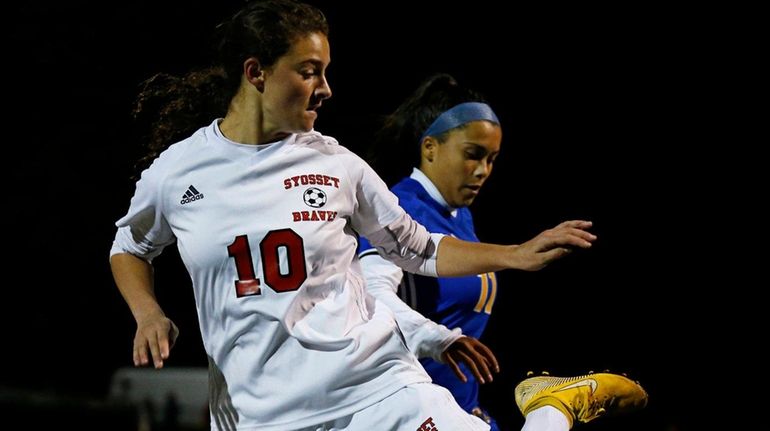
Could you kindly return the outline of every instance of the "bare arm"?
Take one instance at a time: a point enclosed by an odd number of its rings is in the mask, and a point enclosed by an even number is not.
[[[152,265],[145,260],[128,253],[120,253],[112,256],[110,262],[114,279],[123,297],[127,303],[137,323],[137,329],[133,346],[133,359],[135,366],[147,365],[149,361],[148,350],[152,357],[155,368],[162,368],[164,360],[168,358],[170,350],[178,335],[178,330],[175,324],[167,318],[157,301],[154,293],[153,272]]]
[[[574,247],[588,248],[597,237],[586,230],[591,227],[592,223],[588,221],[574,220],[564,222],[553,228],[542,232],[532,239],[520,245],[496,245],[485,243],[468,242],[447,236],[442,239],[438,246],[436,263],[439,276],[458,276],[496,271],[506,269],[517,269],[529,271],[536,271],[571,252]]]

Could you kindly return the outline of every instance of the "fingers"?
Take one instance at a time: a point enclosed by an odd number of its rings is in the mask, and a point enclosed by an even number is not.
[[[596,239],[596,236],[588,232],[583,231],[579,230],[571,230],[563,234],[563,235],[556,239],[557,243],[556,245],[570,245],[576,247],[585,248],[589,248],[592,246],[592,242]]]
[[[567,228],[566,234],[574,236],[585,240],[589,242],[596,240],[597,236],[585,230],[580,229],[576,228]]]
[[[559,228],[564,227],[569,227],[583,229],[587,229],[592,227],[592,222],[583,220],[570,220],[561,223],[555,227]]]
[[[489,363],[496,373],[500,372],[499,364],[493,352],[484,344],[478,341],[475,346],[477,350],[479,350],[487,363]],[[490,379],[491,381],[491,374]]]
[[[462,342],[463,350],[458,352],[461,356],[466,364],[471,370],[474,375],[482,384],[494,380],[490,371],[490,366],[495,367],[496,371],[499,369],[496,359],[490,349],[477,339],[472,337],[463,337]]]
[[[460,362],[464,363],[466,367],[481,384],[493,381],[492,374],[490,368],[494,369],[496,373],[499,372],[499,365],[492,351],[485,345],[473,337],[463,336],[450,345],[442,355],[443,359],[451,368],[461,381],[467,382],[467,378],[462,371],[459,365]]]
[[[145,366],[148,362],[146,344],[140,344],[135,340],[133,351],[133,361],[135,366]]]
[[[492,377],[487,365],[483,357],[474,351],[460,351],[456,352],[461,359],[480,383],[483,384],[487,381],[492,381]]]
[[[160,363],[158,363],[157,357],[153,356],[156,358],[155,365],[156,368],[161,368],[163,365],[163,361],[169,357],[171,348],[174,345],[179,332],[178,329],[174,323],[169,321],[170,325],[168,331],[162,332],[158,334],[158,344],[160,356]]]
[[[134,341],[133,360],[135,366],[147,366],[152,359],[153,366],[158,369],[163,367],[165,359],[169,358],[171,346],[173,347],[179,332],[175,324],[169,320],[159,324],[152,324],[138,328]]]
[[[583,248],[589,248],[592,242],[596,240],[597,236],[585,230],[592,227],[592,222],[580,220],[571,220],[563,222],[551,230],[551,234],[554,238],[556,245],[571,245]]]
[[[560,246],[569,246],[583,248],[590,248],[592,244],[597,238],[597,236],[591,233],[581,229],[573,227],[566,227],[562,226],[543,232],[540,236],[545,241],[541,243],[544,250]]]
[[[166,358],[168,354],[168,342],[167,337],[159,337],[157,333],[154,333],[152,337],[148,341],[154,365],[156,369],[162,368],[164,356],[162,356],[163,346],[165,341]]]
[[[450,367],[455,374],[463,383],[467,383],[467,378],[460,368],[459,365],[453,356],[452,352],[445,352],[444,357],[445,361],[450,365]]]
[[[152,358],[155,368],[162,368],[162,360],[160,356],[160,348],[158,342],[157,337],[152,337],[146,338],[138,333],[134,345],[133,357],[135,366],[145,366],[149,364],[150,357]]]

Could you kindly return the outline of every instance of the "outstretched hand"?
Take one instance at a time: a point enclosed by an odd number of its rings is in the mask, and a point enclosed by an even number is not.
[[[459,366],[459,362],[463,362],[471,371],[478,381],[482,384],[493,380],[491,372],[492,369],[495,373],[499,372],[499,366],[496,358],[490,349],[476,338],[466,336],[462,336],[450,345],[442,354],[442,359],[451,367],[453,371],[462,382],[467,382],[467,378]]]
[[[137,323],[137,329],[134,340],[133,347],[133,361],[135,366],[145,366],[149,364],[150,354],[152,359],[154,367],[158,369],[163,367],[163,361],[169,357],[170,351],[178,337],[179,331],[174,322],[162,314],[155,314]]]
[[[571,220],[562,223],[553,228],[544,231],[528,241],[518,246],[516,250],[522,263],[521,269],[529,271],[536,271],[542,269],[550,263],[570,253],[575,247],[584,248],[589,248],[597,237],[586,230],[593,226],[591,221]]]

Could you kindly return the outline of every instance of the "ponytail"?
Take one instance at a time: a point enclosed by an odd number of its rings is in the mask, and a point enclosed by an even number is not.
[[[148,152],[136,164],[136,177],[151,164],[158,155],[172,144],[188,137],[198,129],[205,126],[215,119],[225,116],[228,104],[233,94],[227,91],[225,73],[221,67],[211,67],[206,69],[194,70],[182,77],[161,73],[157,74],[142,83],[132,114],[140,133]]]
[[[442,113],[459,104],[469,102],[485,102],[483,97],[472,90],[461,87],[450,74],[435,74],[427,79],[392,113],[385,118],[383,126],[375,134],[374,142],[367,155],[367,160],[387,184],[391,186],[410,174],[413,168],[419,166],[421,139],[423,134]],[[435,137],[441,143],[445,142],[447,131]]]

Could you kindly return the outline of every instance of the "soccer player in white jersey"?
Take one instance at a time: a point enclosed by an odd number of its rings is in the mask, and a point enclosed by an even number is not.
[[[214,430],[487,430],[487,424],[463,411],[445,389],[433,384],[414,356],[407,350],[391,309],[367,294],[356,255],[357,235],[365,235],[381,254],[407,271],[434,276],[477,274],[505,269],[538,270],[576,247],[588,248],[595,237],[587,231],[589,221],[567,221],[525,243],[507,246],[468,242],[427,232],[400,208],[395,197],[366,163],[331,138],[312,131],[319,107],[332,94],[325,73],[330,61],[327,23],[322,13],[313,7],[290,0],[252,1],[218,28],[220,65],[178,79],[162,75],[150,80],[140,96],[138,110],[161,105],[150,140],[152,164],[141,175],[126,215],[119,220],[110,260],[114,278],[137,323],[133,352],[134,364],[162,367],[179,332],[155,298],[151,260],[174,241],[192,280],[203,343],[210,360],[211,425]],[[206,116],[209,124],[192,133],[179,120],[190,121]]]

